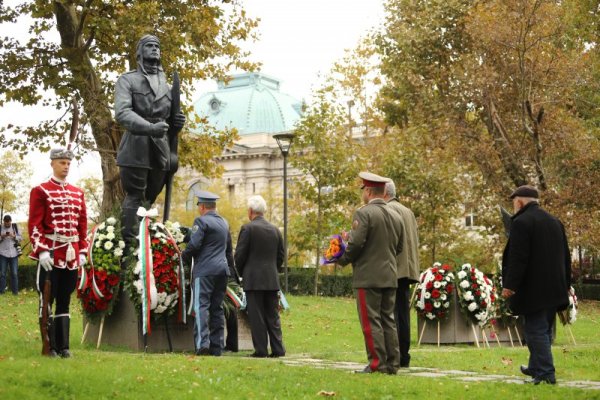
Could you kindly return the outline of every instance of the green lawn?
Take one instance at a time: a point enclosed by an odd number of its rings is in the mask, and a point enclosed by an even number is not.
[[[408,375],[358,375],[336,369],[320,369],[308,366],[287,366],[280,360],[247,358],[248,351],[218,358],[193,356],[189,354],[141,354],[102,346],[100,350],[79,343],[82,333],[78,299],[74,299],[71,347],[75,357],[68,360],[43,358],[39,355],[40,345],[37,317],[37,295],[29,290],[14,298],[10,293],[0,297],[0,399],[87,399],[192,398],[196,399],[297,398],[322,398],[325,392],[334,392],[336,398],[434,398],[449,399],[474,398],[581,399],[600,398],[600,391],[541,385],[536,387],[496,382],[463,382],[446,378],[425,378]],[[284,341],[290,358],[304,355],[327,360],[367,363],[353,299],[288,296],[292,311],[282,315]],[[600,380],[600,342],[599,335],[600,303],[584,301],[581,305],[577,322],[571,327],[579,345],[570,345],[564,328],[559,325],[554,353],[558,380]],[[487,374],[513,375],[520,380],[518,365],[527,361],[527,350],[523,348],[502,348],[480,349],[465,345],[440,347],[425,344],[419,348],[413,345],[411,366],[472,371]],[[416,328],[412,337],[416,340]]]

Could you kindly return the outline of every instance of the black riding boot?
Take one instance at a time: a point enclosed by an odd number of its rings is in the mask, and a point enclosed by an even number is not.
[[[48,355],[50,357],[56,357],[57,355],[55,335],[55,325],[52,317],[49,317],[48,328],[47,326],[48,331],[48,335],[50,347],[50,351]],[[42,326],[42,318],[39,318],[40,329]],[[44,340],[43,336],[42,338],[42,342]]]
[[[56,327],[55,326],[56,332],[56,347],[58,355],[63,358],[70,358],[71,354],[69,350],[69,343],[70,321],[70,316],[61,316],[54,319]]]

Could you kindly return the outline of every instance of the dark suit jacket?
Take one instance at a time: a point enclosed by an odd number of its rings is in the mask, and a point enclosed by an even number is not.
[[[571,261],[569,248],[563,224],[556,218],[541,208],[536,202],[528,204],[513,216],[507,245],[504,251],[502,264],[503,286],[516,292],[509,301],[513,313],[524,315],[550,308],[565,309],[569,303],[567,294],[571,281]]]
[[[284,249],[282,236],[278,228],[267,221],[261,216],[242,226],[239,235],[235,253],[235,264],[239,273],[243,279],[243,286],[244,290],[270,290],[275,291],[280,289],[278,272],[281,268],[284,258]]]

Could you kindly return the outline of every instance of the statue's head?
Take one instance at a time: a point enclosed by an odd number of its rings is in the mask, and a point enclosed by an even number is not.
[[[160,65],[160,42],[157,36],[147,34],[142,37],[138,42],[136,49],[136,56],[138,67],[144,70],[150,65]]]

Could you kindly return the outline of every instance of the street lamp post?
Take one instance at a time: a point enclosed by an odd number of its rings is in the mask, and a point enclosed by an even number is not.
[[[284,211],[284,234],[283,238],[284,242],[284,291],[288,293],[288,252],[287,229],[287,197],[288,199],[287,190],[287,159],[294,137],[294,133],[282,133],[273,135],[273,138],[276,140],[281,152],[283,156],[283,189]]]

